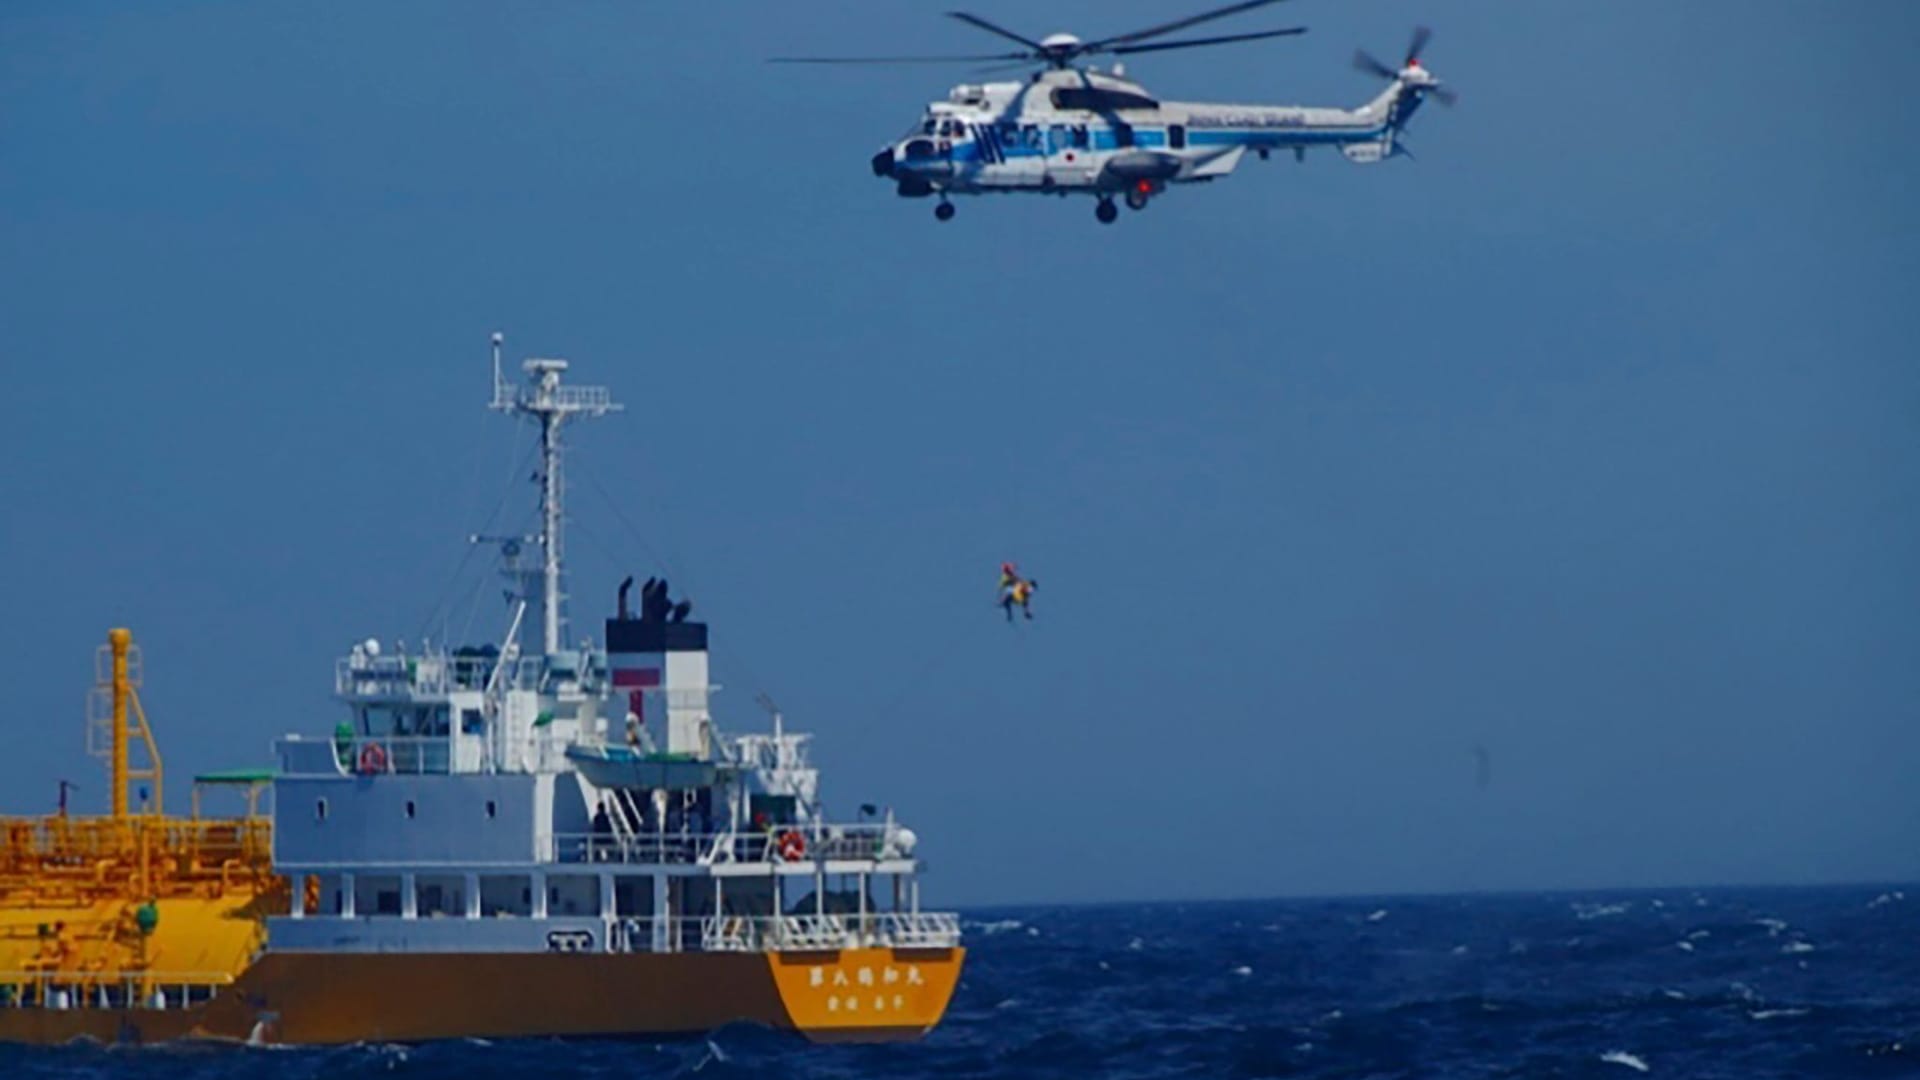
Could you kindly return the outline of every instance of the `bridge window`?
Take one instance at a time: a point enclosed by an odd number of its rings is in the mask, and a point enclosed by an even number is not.
[[[416,816],[416,803],[412,800],[407,800],[404,805],[404,813],[406,818],[412,821]]]
[[[354,883],[356,913],[363,916],[369,915],[398,916],[401,912],[401,884],[399,875],[358,875]]]
[[[486,916],[509,916],[526,917],[531,915],[530,878],[525,875],[484,875],[480,880],[481,913]]]
[[[320,798],[316,800],[315,811],[315,818],[316,822],[326,822],[328,814],[328,801],[324,798]]]
[[[615,878],[614,896],[616,909],[615,914],[622,916],[648,916],[653,914],[653,899],[652,878],[630,875],[622,875]]]
[[[485,804],[485,811],[486,817],[491,820],[497,817],[497,804],[495,800],[487,800]]]
[[[465,887],[464,877],[457,875],[421,875],[416,878],[416,913],[419,918],[438,917],[464,917],[466,912]]]
[[[600,904],[599,880],[596,876],[574,875],[556,875],[548,878],[548,909],[550,915],[598,915]]]

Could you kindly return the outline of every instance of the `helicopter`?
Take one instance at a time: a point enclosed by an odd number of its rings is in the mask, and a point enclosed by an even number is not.
[[[973,56],[775,57],[770,62],[793,64],[989,63],[1011,68],[1039,67],[1023,80],[954,85],[946,101],[931,102],[915,127],[870,157],[872,175],[891,181],[902,198],[936,197],[935,217],[944,223],[956,215],[950,196],[997,193],[1086,194],[1096,197],[1096,220],[1109,225],[1118,218],[1116,196],[1138,212],[1173,185],[1209,182],[1232,174],[1250,150],[1264,161],[1278,150],[1302,160],[1310,147],[1336,146],[1348,160],[1366,165],[1406,153],[1402,137],[1408,122],[1428,97],[1451,106],[1456,96],[1420,63],[1432,31],[1417,27],[1397,68],[1359,50],[1354,66],[1389,83],[1376,97],[1354,109],[1160,101],[1127,77],[1120,61],[1106,73],[1080,62],[1097,55],[1120,56],[1296,36],[1306,31],[1300,26],[1218,36],[1158,40],[1171,33],[1281,1],[1245,0],[1144,29],[1089,41],[1064,32],[1035,40],[967,12],[948,12],[948,17],[1021,45],[1021,51]]]

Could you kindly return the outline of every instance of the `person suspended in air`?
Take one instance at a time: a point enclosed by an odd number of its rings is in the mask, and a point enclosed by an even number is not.
[[[1036,581],[1022,577],[1011,563],[1002,563],[1000,581],[1000,604],[1009,623],[1013,621],[1014,606],[1018,606],[1026,619],[1033,620],[1030,604],[1033,593],[1037,587]]]

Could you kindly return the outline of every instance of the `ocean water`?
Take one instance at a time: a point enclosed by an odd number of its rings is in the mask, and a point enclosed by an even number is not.
[[[0,1077],[318,1078],[344,1075],[483,1078],[548,1076],[737,1078],[1082,1077],[1603,1077],[1920,1077],[1920,886],[1803,890],[1721,890],[1010,908],[967,912],[970,962],[945,1023],[923,1042],[902,1045],[817,1047],[765,1029],[739,1027],[678,1041],[511,1041],[319,1049],[0,1047]]]

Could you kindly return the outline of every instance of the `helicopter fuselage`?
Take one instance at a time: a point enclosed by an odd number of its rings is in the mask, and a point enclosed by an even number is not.
[[[873,174],[895,180],[899,194],[910,197],[992,193],[1093,194],[1106,202],[1121,194],[1137,210],[1169,185],[1210,181],[1232,173],[1250,149],[1263,158],[1277,149],[1303,155],[1307,148],[1333,146],[1354,162],[1375,162],[1395,154],[1396,137],[1435,80],[1412,63],[1375,99],[1355,109],[1157,101],[1136,83],[1095,71],[1056,69],[1037,73],[1028,81],[955,86],[946,101],[931,103],[916,128],[872,157]]]

